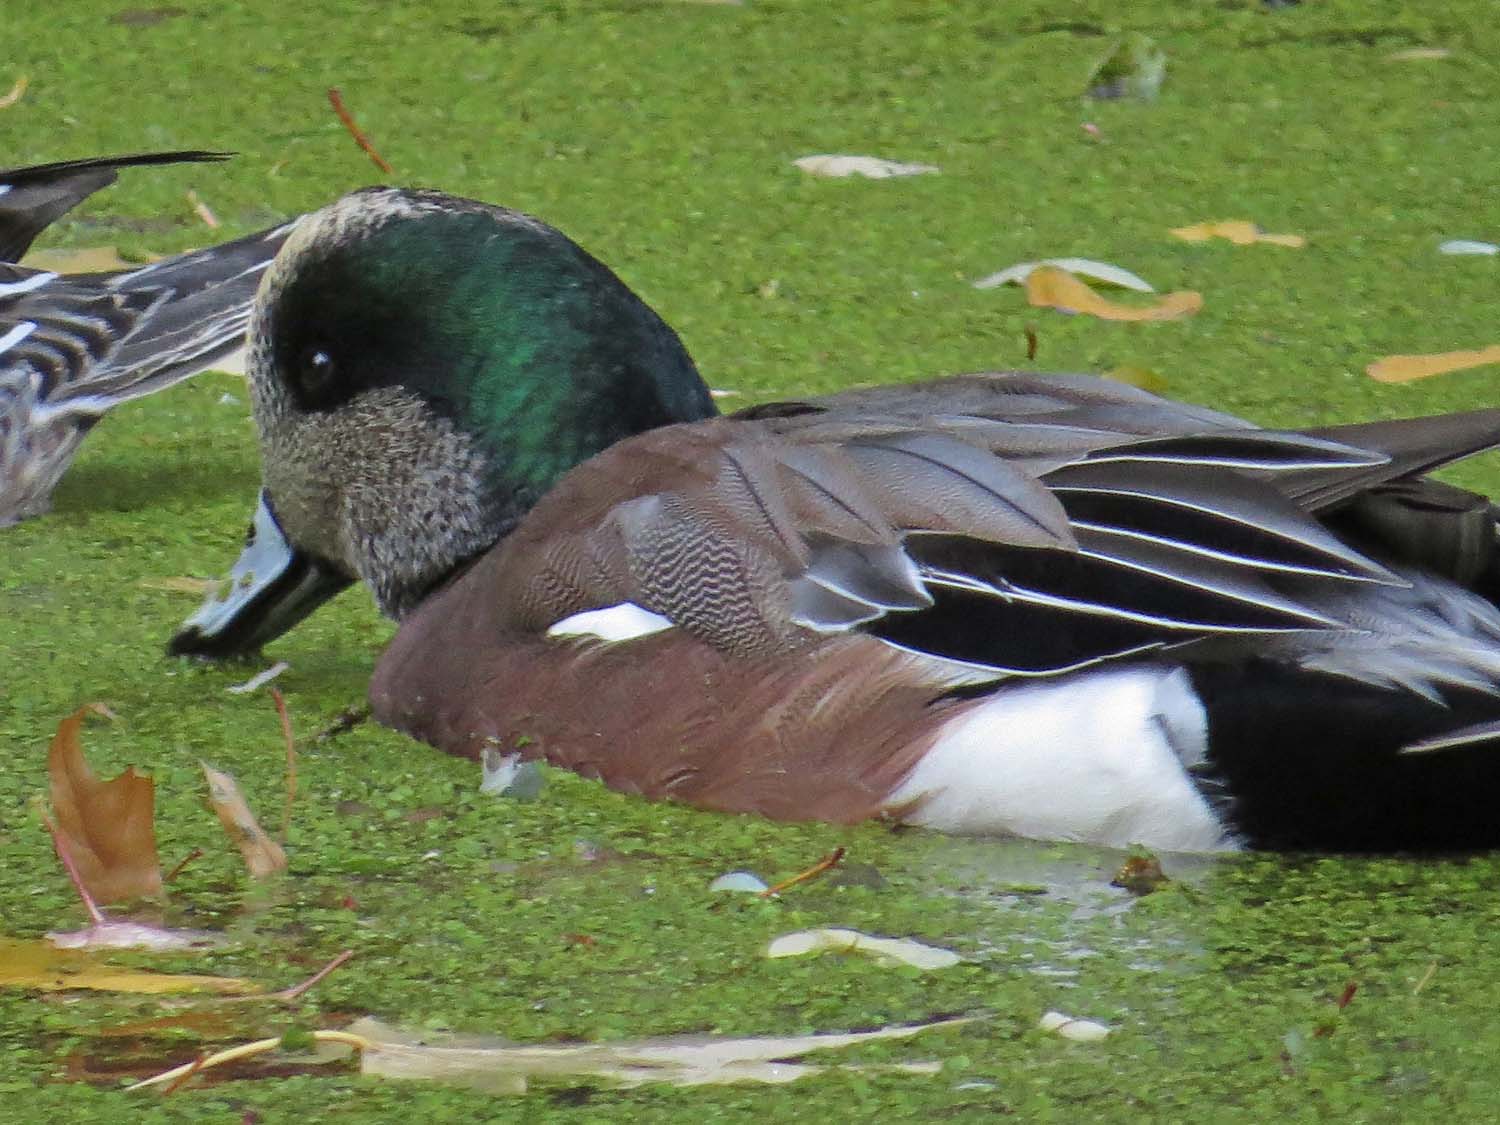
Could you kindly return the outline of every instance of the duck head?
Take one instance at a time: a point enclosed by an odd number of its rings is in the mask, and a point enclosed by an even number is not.
[[[212,597],[169,643],[169,653],[220,656],[252,651],[297,623],[329,597],[357,580],[367,584],[383,613],[398,619],[466,563],[499,541],[566,470],[627,436],[662,425],[710,417],[716,409],[678,336],[610,270],[558,231],[519,212],[429,191],[376,188],[355,192],[302,220],[262,282],[250,328],[249,382],[262,459],[263,489],[247,544],[223,597]]]

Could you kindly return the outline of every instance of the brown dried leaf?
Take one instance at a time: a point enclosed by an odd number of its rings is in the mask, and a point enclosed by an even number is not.
[[[1500,344],[1481,349],[1454,351],[1445,353],[1396,355],[1384,357],[1368,365],[1366,369],[1368,375],[1377,381],[1388,383],[1402,383],[1478,366],[1500,363]]]
[[[232,776],[200,762],[209,785],[209,799],[226,832],[239,848],[252,878],[262,878],[286,869],[287,860],[283,849],[261,829]]]
[[[1202,295],[1194,291],[1178,291],[1162,295],[1153,305],[1123,305],[1103,297],[1074,275],[1055,267],[1043,265],[1031,271],[1024,282],[1029,304],[1038,307],[1050,307],[1069,312],[1084,313],[1103,319],[1118,321],[1143,321],[1175,319],[1191,315],[1202,309]]]
[[[79,732],[87,713],[109,713],[98,703],[81,708],[60,723],[49,750],[51,803],[58,828],[77,866],[80,879],[94,899],[103,904],[162,893],[162,881],[154,833],[154,781],[136,774],[132,766],[111,781],[101,781],[90,769],[82,753]]]

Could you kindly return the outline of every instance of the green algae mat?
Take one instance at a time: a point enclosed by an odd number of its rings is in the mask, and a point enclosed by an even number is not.
[[[268,828],[279,824],[287,779],[279,720],[265,691],[228,692],[265,665],[210,668],[165,658],[163,642],[238,550],[258,477],[243,380],[212,373],[112,414],[86,443],[49,516],[0,533],[0,848],[0,1086],[5,1120],[528,1120],[871,1119],[1479,1121],[1500,1115],[1495,1067],[1500,863],[1477,858],[1161,857],[1170,882],[1140,900],[1108,883],[1124,857],[1092,849],[763,822],[646,804],[555,773],[529,801],[481,794],[479,770],[364,723],[323,742],[313,737],[356,701],[390,628],[355,590],[269,649],[300,740],[283,875],[253,883],[207,807],[200,758],[234,774]],[[10,6],[0,92],[30,82],[0,114],[0,164],[146,149],[219,146],[241,154],[228,166],[135,170],[51,232],[46,246],[165,253],[251,230],[382,179],[445,188],[541,214],[609,263],[673,323],[728,406],[801,391],[996,367],[1106,371],[1268,423],[1305,425],[1500,403],[1495,366],[1409,383],[1377,383],[1365,370],[1381,357],[1494,346],[1498,257],[1439,253],[1446,239],[1500,239],[1492,154],[1500,147],[1500,37],[1488,3],[800,3],[316,1],[297,4],[76,2]],[[202,850],[134,920],[221,934],[209,951],[113,955],[116,968],[225,976],[270,993],[298,983],[345,949],[353,957],[295,1001],[42,988],[16,966],[42,935],[86,923],[35,808],[56,723],[91,700],[117,715],[85,727],[84,749],[104,777],[133,765],[155,777],[157,840],[165,867]],[[414,1036],[485,1035],[524,1045],[613,1044],[661,1036],[800,1036],[904,1026],[959,1015],[978,1018],[802,1058],[827,1069],[789,1085],[634,1086],[559,1069],[499,1087],[373,1077],[308,1035],[372,1017]],[[971,284],[1015,262],[1089,257],[1203,299],[1195,315],[1132,323],[1029,306],[1022,289]],[[836,926],[956,952],[958,964],[924,970],[850,953],[768,959],[773,937]],[[1166,57],[1155,98],[1084,96],[1115,42]],[[167,1097],[124,1085],[232,1044],[285,1034],[282,1051],[201,1075]],[[717,875],[747,869],[774,883],[842,847],[841,865],[772,899],[709,890]],[[937,169],[905,178],[821,177],[793,164],[816,154],[865,155]],[[1181,240],[1173,228],[1240,219],[1304,245]],[[377,172],[328,105],[334,85],[395,174]],[[1106,1026],[1091,1042],[1043,1029],[1049,1010]],[[1480,458],[1455,479],[1500,490],[1500,465]],[[205,228],[189,189],[222,224]]]

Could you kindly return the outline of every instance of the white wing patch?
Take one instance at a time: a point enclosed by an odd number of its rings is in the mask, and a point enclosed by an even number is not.
[[[945,723],[933,747],[888,799],[888,806],[916,805],[905,821],[951,833],[1000,834],[1121,846],[1139,844],[1162,850],[1201,851],[1232,849],[1236,842],[1184,771],[1204,760],[1208,717],[1182,669],[1140,668],[1088,670],[1060,681],[1009,685]]]
[[[11,330],[0,336],[0,355],[23,341],[37,329],[37,323],[30,321],[22,321],[14,326]]]
[[[20,281],[12,282],[0,282],[0,298],[18,296],[42,288],[59,277],[55,272],[40,272]]]
[[[642,608],[632,603],[626,602],[610,607],[582,612],[560,620],[549,627],[546,635],[550,637],[567,637],[590,636],[611,643],[626,641],[649,635],[673,627],[673,622],[668,618]]]

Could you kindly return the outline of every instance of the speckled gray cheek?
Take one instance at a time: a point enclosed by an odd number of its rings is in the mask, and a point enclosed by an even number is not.
[[[276,368],[274,309],[305,256],[319,254],[327,244],[364,236],[380,222],[422,209],[420,204],[396,193],[360,192],[357,206],[346,199],[303,221],[263,280],[251,329],[250,368],[252,409],[260,437],[263,484],[287,536],[299,548],[336,563],[370,587],[383,613],[396,618],[412,607],[455,563],[491,545],[502,530],[498,516],[485,513],[484,461],[471,440],[410,391],[387,387],[359,395],[335,411],[304,413],[298,409]]]

